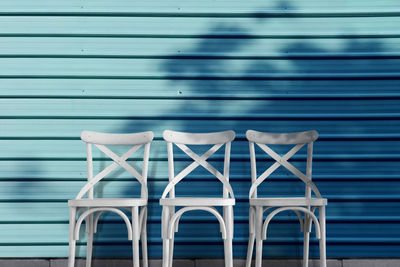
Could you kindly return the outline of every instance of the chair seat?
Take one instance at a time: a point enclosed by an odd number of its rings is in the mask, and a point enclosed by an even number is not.
[[[258,198],[250,199],[249,201],[251,206],[322,206],[327,205],[327,199],[323,198],[315,198],[293,197],[283,197],[281,198]]]
[[[69,200],[68,202],[68,206],[75,207],[79,206],[80,207],[124,207],[143,206],[147,205],[147,199],[137,198],[95,198],[93,199],[77,199]]]
[[[235,204],[235,199],[225,198],[219,198],[197,197],[179,197],[177,198],[170,198],[160,199],[160,205],[167,206],[231,206]]]

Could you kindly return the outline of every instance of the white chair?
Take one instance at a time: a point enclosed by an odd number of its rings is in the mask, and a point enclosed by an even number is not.
[[[220,228],[224,242],[225,262],[225,267],[233,267],[232,249],[233,227],[233,206],[235,202],[233,191],[229,183],[229,170],[231,142],[235,136],[234,131],[229,131],[210,133],[190,133],[176,132],[167,130],[162,134],[167,143],[169,175],[169,183],[166,187],[160,200],[160,205],[163,205],[162,214],[163,261],[163,267],[172,267],[173,258],[174,236],[174,232],[178,232],[178,226],[180,218],[185,211],[198,210],[202,210],[207,211],[214,215],[218,220],[220,224]],[[215,176],[223,185],[222,197],[218,198],[214,197],[175,197],[175,185],[191,172],[199,166],[202,166],[209,172]],[[175,175],[174,167],[173,143],[195,161]],[[224,170],[222,174],[209,163],[206,160],[225,144]],[[193,152],[187,145],[214,145],[200,156]],[[215,206],[222,206],[223,212],[222,217]],[[182,207],[176,212],[174,208],[178,206]]]
[[[299,218],[301,229],[304,233],[303,263],[303,267],[308,267],[309,245],[309,236],[311,229],[311,223],[314,222],[316,233],[320,246],[320,267],[326,267],[326,240],[325,207],[327,204],[327,199],[323,198],[315,185],[311,180],[312,168],[312,163],[313,143],[318,137],[317,131],[310,131],[295,133],[285,133],[281,134],[273,133],[267,133],[248,130],[246,136],[249,142],[251,163],[251,173],[252,185],[250,189],[249,196],[250,207],[249,214],[249,231],[250,235],[249,240],[247,256],[246,267],[250,267],[253,251],[254,241],[256,238],[256,267],[261,267],[262,255],[262,243],[266,238],[268,225],[272,218],[277,214],[283,211],[292,210]],[[283,166],[293,174],[302,180],[305,184],[305,197],[259,198],[257,195],[257,187],[280,166]],[[257,178],[255,146],[256,144],[276,162],[267,169]],[[307,143],[307,151],[306,174],[304,174],[287,161]],[[296,145],[283,156],[279,155],[265,144],[276,145]],[[263,213],[268,210],[270,212],[263,222]],[[317,207],[319,210],[319,221],[314,213]],[[316,197],[311,196],[313,191]]]
[[[147,240],[146,231],[148,194],[147,187],[147,178],[149,155],[150,143],[153,138],[153,132],[145,132],[129,134],[112,134],[83,131],[80,138],[86,143],[87,151],[87,165],[88,181],[73,200],[68,201],[70,213],[69,222],[69,254],[68,267],[74,267],[76,242],[79,238],[79,233],[81,224],[85,219],[87,238],[87,245],[86,266],[91,267],[93,239],[93,235],[97,230],[97,225],[99,218],[104,211],[108,211],[113,212],[121,216],[127,227],[128,239],[132,240],[133,252],[133,267],[139,267],[139,246],[140,234],[142,239],[142,245],[143,267],[148,267],[147,256]],[[94,185],[120,165],[121,166],[139,181],[141,185],[141,198],[94,198]],[[114,162],[94,176],[93,176],[92,144],[113,160]],[[126,161],[133,153],[139,149],[144,144],[142,175]],[[129,150],[121,156],[117,155],[105,145],[123,145],[129,146]],[[132,224],[124,211],[124,210],[132,214]],[[83,198],[86,193],[88,198]],[[82,211],[80,215],[77,212]]]

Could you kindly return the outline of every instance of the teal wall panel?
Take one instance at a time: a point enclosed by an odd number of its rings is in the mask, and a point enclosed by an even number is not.
[[[132,1],[128,0],[58,1],[2,0],[0,4],[0,215],[0,257],[66,257],[68,252],[68,213],[67,200],[75,196],[85,181],[85,146],[78,138],[83,129],[116,133],[153,130],[156,138],[151,147],[149,176],[150,198],[149,237],[150,257],[161,258],[160,218],[161,212],[158,200],[168,180],[166,148],[161,136],[164,129],[199,132],[233,129],[238,135],[232,147],[231,181],[236,196],[234,254],[238,258],[245,257],[247,245],[247,196],[250,185],[249,154],[244,134],[247,129],[278,132],[316,129],[321,134],[315,149],[313,177],[323,196],[329,199],[327,211],[327,256],[336,258],[359,257],[398,257],[400,245],[400,122],[400,2],[396,0],[332,1],[296,0],[250,1]],[[223,246],[215,219],[200,212],[191,212],[184,217],[177,237],[175,257],[204,258],[223,257]],[[262,254],[268,257],[302,257],[301,236],[295,217],[283,213],[272,225]],[[101,224],[94,253],[96,257],[131,257],[131,251],[124,226],[117,216],[107,215]],[[128,175],[116,172],[99,185],[99,196],[129,196],[137,194],[134,183]],[[218,194],[221,186],[198,169],[176,191],[181,194]],[[283,172],[277,172],[261,190],[267,195],[301,194],[303,185]],[[100,153],[95,152],[95,171],[109,163]],[[190,162],[183,154],[177,154],[180,159],[176,166],[181,169]],[[318,257],[317,240],[312,238],[311,256]],[[300,154],[291,161],[300,168],[305,154]],[[222,155],[218,154],[209,160],[220,168]],[[85,242],[83,238],[78,255],[85,255]]]

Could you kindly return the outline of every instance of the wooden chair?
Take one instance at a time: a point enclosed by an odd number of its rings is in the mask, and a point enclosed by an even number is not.
[[[148,267],[147,256],[147,238],[146,233],[148,193],[147,188],[147,178],[149,155],[150,143],[153,138],[153,132],[145,132],[129,134],[112,134],[83,131],[80,138],[86,143],[87,151],[87,165],[88,181],[73,200],[68,201],[70,211],[69,224],[69,254],[68,267],[74,267],[76,242],[79,238],[79,233],[81,224],[85,219],[87,238],[87,247],[86,266],[91,267],[93,239],[93,235],[97,230],[97,225],[99,218],[104,211],[108,211],[113,212],[121,216],[127,227],[128,235],[128,239],[132,240],[133,252],[133,267],[139,267],[139,240],[141,234],[142,242],[143,267]],[[94,198],[94,186],[103,178],[114,170],[114,169],[120,166],[127,171],[141,183],[141,194],[140,198]],[[113,160],[114,162],[93,177],[92,144]],[[139,149],[144,144],[142,175],[126,161],[133,153]],[[124,145],[129,146],[129,150],[120,157],[110,150],[106,145]],[[132,223],[124,211],[125,210],[132,214]],[[82,211],[80,215],[77,212]],[[87,194],[86,198],[83,197]]]
[[[162,134],[167,143],[169,174],[169,183],[166,187],[160,200],[160,205],[163,205],[162,216],[163,259],[163,267],[172,267],[174,240],[174,232],[178,232],[178,226],[180,218],[185,211],[198,210],[202,210],[210,212],[218,219],[224,242],[225,262],[225,267],[233,267],[232,249],[233,227],[233,206],[235,202],[233,191],[229,183],[229,170],[231,142],[236,134],[232,131],[209,133],[190,133],[176,132],[167,130]],[[175,185],[191,172],[199,166],[202,166],[209,172],[215,176],[223,185],[222,197],[218,198],[214,197],[175,197]],[[195,161],[193,162],[175,176],[174,167],[173,143]],[[224,170],[222,174],[209,163],[206,160],[225,144]],[[200,156],[193,152],[187,145],[214,145],[206,152]],[[222,206],[223,210],[222,216],[215,207]],[[183,207],[176,211],[174,209],[178,206]]]
[[[320,246],[320,267],[326,267],[326,242],[325,207],[327,204],[327,199],[323,198],[315,185],[311,180],[312,168],[312,163],[313,143],[318,137],[317,131],[310,131],[295,133],[286,133],[280,134],[259,132],[248,129],[246,136],[249,142],[251,163],[251,173],[252,185],[250,189],[249,196],[250,207],[249,214],[249,231],[250,235],[249,240],[246,267],[250,267],[251,263],[254,241],[256,238],[256,267],[261,267],[262,255],[262,243],[266,238],[268,225],[272,218],[277,214],[283,211],[291,210],[296,213],[300,221],[301,229],[304,233],[303,263],[303,267],[308,267],[309,249],[309,236],[311,229],[311,223],[314,222],[316,233]],[[290,197],[274,198],[270,197],[264,198],[259,198],[257,194],[257,187],[276,170],[279,166],[283,166],[293,174],[302,180],[305,184],[305,197]],[[256,166],[256,157],[254,144],[256,144],[275,161],[267,170],[257,177]],[[306,174],[304,174],[287,161],[307,143],[307,155]],[[283,156],[279,155],[267,145],[296,145]],[[263,214],[267,210],[270,212],[263,223]],[[317,208],[319,209],[319,221],[314,213]],[[311,196],[313,191],[316,197]]]

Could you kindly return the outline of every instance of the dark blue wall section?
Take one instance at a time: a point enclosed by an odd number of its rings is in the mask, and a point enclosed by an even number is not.
[[[275,132],[287,132],[314,129],[321,133],[314,149],[313,179],[324,197],[329,199],[327,210],[327,256],[336,258],[357,257],[398,257],[400,246],[400,58],[400,2],[396,0],[332,1],[297,0],[249,1],[130,1],[50,1],[4,0],[0,3],[0,211],[0,257],[66,257],[68,252],[68,215],[67,200],[76,196],[86,179],[85,148],[79,137],[81,130],[120,132],[155,131],[155,140],[152,145],[149,174],[150,212],[148,232],[150,257],[161,258],[160,218],[161,210],[158,201],[168,181],[166,146],[161,137],[163,129],[193,132],[233,130],[238,134],[232,146],[231,180],[237,201],[235,208],[234,257],[245,258],[248,233],[248,191],[250,187],[250,171],[248,144],[244,136],[246,129]],[[204,258],[223,258],[222,241],[215,218],[202,212],[190,212],[182,218],[182,224],[176,236],[175,257]],[[284,213],[273,221],[263,253],[266,257],[302,257],[302,237],[296,217]],[[122,221],[113,215],[106,215],[101,223],[96,240],[95,257],[130,257],[132,253]],[[177,195],[205,194],[215,196],[221,194],[221,185],[199,168],[178,186]],[[132,196],[137,194],[136,183],[125,173],[118,170],[98,186],[98,197]],[[261,188],[264,195],[301,195],[305,187],[286,171],[280,170]],[[95,172],[110,163],[100,152],[95,151]],[[300,168],[304,166],[304,150],[290,161]],[[179,160],[175,168],[183,168],[191,162],[182,154],[177,154]],[[209,161],[221,169],[223,155],[216,153]],[[318,257],[317,240],[312,237],[311,256]],[[80,256],[85,254],[85,239],[81,239]],[[258,163],[259,173],[272,162]]]

